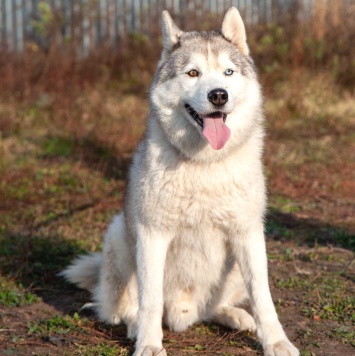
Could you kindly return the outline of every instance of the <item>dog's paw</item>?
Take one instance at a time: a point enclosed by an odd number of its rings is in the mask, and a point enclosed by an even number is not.
[[[255,332],[256,330],[256,326],[254,318],[247,312],[243,309],[236,308],[234,308],[238,310],[237,316],[238,315],[239,328],[237,327],[238,330],[242,331],[246,331]]]
[[[247,330],[251,332],[255,332],[256,326],[254,319],[250,314],[243,309],[235,307],[229,306],[224,306],[217,311],[214,316],[214,320],[221,324],[233,329],[237,329],[241,331]]]
[[[167,356],[166,350],[164,348],[152,346],[145,346],[143,347],[138,349],[134,352],[133,356]]]
[[[268,345],[264,352],[264,356],[299,356],[299,352],[297,348],[288,340],[283,340],[271,345]]]

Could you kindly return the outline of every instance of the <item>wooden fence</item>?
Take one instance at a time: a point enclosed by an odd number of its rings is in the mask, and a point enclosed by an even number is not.
[[[45,0],[0,0],[0,50],[15,51],[22,52],[26,45],[45,46],[52,44],[74,43],[80,54],[84,55],[97,46],[106,43],[115,45],[129,33],[135,32],[153,36],[157,34],[161,11],[166,8],[173,14],[175,21],[185,29],[213,26],[217,28],[223,14],[231,5],[236,6],[241,12],[246,23],[251,24],[276,21],[282,14],[297,3],[299,9],[301,5],[303,15],[308,13],[313,0],[196,0],[192,1],[184,0]]]

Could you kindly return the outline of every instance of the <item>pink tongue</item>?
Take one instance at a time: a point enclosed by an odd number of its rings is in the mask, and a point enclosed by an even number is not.
[[[231,133],[229,128],[225,124],[223,120],[223,114],[217,117],[213,117],[203,116],[203,132],[202,132],[204,136],[215,150],[219,150],[224,147],[229,138]]]

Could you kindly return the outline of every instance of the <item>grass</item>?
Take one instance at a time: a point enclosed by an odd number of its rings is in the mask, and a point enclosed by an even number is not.
[[[0,106],[0,111],[12,113],[15,122],[8,126],[0,142],[2,159],[0,193],[4,198],[0,207],[0,248],[3,253],[0,259],[0,266],[5,283],[16,281],[0,295],[4,306],[15,310],[40,304],[52,303],[62,312],[52,311],[47,315],[39,315],[21,329],[16,327],[4,350],[8,352],[25,347],[25,343],[31,341],[45,345],[60,345],[71,354],[85,355],[92,354],[129,354],[133,344],[127,344],[124,329],[110,329],[90,319],[87,323],[72,317],[88,299],[55,276],[72,258],[86,250],[99,250],[102,245],[102,236],[112,216],[120,209],[124,192],[124,180],[130,154],[144,128],[144,108],[137,109],[144,98],[125,93],[121,103],[116,104],[113,100],[114,93],[107,89],[103,92],[108,100],[102,100],[101,108],[87,119],[88,98],[100,95],[96,90],[89,89],[73,99],[77,121],[60,121],[56,94],[50,94],[45,105],[20,103],[21,110],[15,114],[6,102]],[[347,173],[352,165],[351,156],[351,117],[354,113],[347,95],[340,90],[334,98],[325,88],[318,95],[325,96],[323,109],[319,109],[319,97],[308,98],[308,86],[316,88],[320,82],[319,77],[306,73],[298,83],[298,105],[294,104],[291,96],[285,95],[285,82],[267,96],[268,134],[265,153],[270,194],[270,203],[266,229],[269,239],[269,259],[273,276],[278,278],[274,286],[282,292],[277,308],[281,316],[293,313],[293,317],[302,319],[308,328],[292,327],[302,334],[298,340],[304,355],[315,353],[327,343],[336,342],[339,347],[353,347],[351,326],[354,322],[353,316],[354,302],[350,289],[351,271],[347,269],[350,256],[334,253],[325,253],[319,245],[329,245],[350,249],[354,248],[354,220],[345,218],[352,204],[349,193],[351,176]],[[197,353],[212,350],[232,355],[242,350],[258,354],[261,348],[251,336],[232,333],[213,324],[199,324],[186,334],[178,335],[165,333],[165,347],[172,352]],[[288,270],[294,264],[301,265],[301,270],[309,271],[316,266],[337,269],[337,273],[320,271],[325,276],[301,275]],[[297,312],[288,312],[290,303],[287,294],[298,295]],[[320,320],[333,323],[330,329],[323,331]],[[302,126],[301,116],[306,114],[307,128]],[[116,110],[121,111],[118,120],[113,120]],[[127,136],[122,135],[122,124],[128,130]],[[301,250],[305,244],[316,249]],[[287,276],[281,274],[282,268],[288,268]],[[297,105],[311,108],[306,110],[298,108]],[[58,294],[64,296],[64,301],[59,301]],[[55,116],[52,123],[48,112]],[[107,134],[109,126],[114,135]],[[104,127],[96,130],[99,122]],[[337,121],[330,119],[336,113]],[[122,103],[129,103],[125,109]]]
[[[266,222],[266,230],[267,234],[275,239],[286,241],[296,241],[299,243],[305,243],[312,247],[315,243],[328,244],[340,246],[351,250],[355,250],[355,233],[346,229],[346,225],[335,226],[326,221],[318,220],[313,218],[309,218],[310,213],[317,213],[318,203],[312,204],[314,209],[308,208],[309,202],[296,201],[292,201],[291,206],[298,206],[292,213],[288,208],[284,210],[283,206],[276,208],[276,204],[269,206],[269,213]],[[285,251],[283,258],[292,258],[292,256]],[[300,214],[302,217],[297,219]]]
[[[132,152],[143,134],[148,107],[146,95],[157,57],[154,47],[138,36],[131,47],[115,53],[106,50],[78,63],[64,51],[55,58],[47,58],[44,53],[26,53],[26,67],[21,66],[22,60],[3,55],[0,61],[0,73],[3,79],[0,95],[0,286],[1,330],[8,330],[0,334],[0,353],[15,354],[21,350],[29,350],[41,354],[58,352],[76,355],[128,355],[133,346],[125,337],[125,328],[105,326],[90,314],[87,318],[78,309],[89,300],[89,295],[72,287],[56,276],[75,256],[87,250],[96,251],[102,248],[102,237],[113,215],[121,209],[124,195],[126,174]],[[300,346],[302,355],[316,355],[334,346],[342,355],[353,352],[354,325],[353,252],[355,248],[355,222],[353,218],[354,164],[352,157],[354,150],[354,93],[350,86],[353,70],[351,62],[342,64],[354,47],[339,43],[336,34],[343,33],[343,24],[335,32],[328,28],[322,38],[308,38],[306,29],[279,25],[256,28],[248,37],[264,88],[267,135],[264,155],[269,191],[269,210],[266,222],[271,283],[280,317],[292,339]],[[171,354],[215,353],[231,355],[244,351],[253,354],[261,354],[260,346],[251,335],[228,330],[212,323],[197,324],[184,334],[174,334],[165,329],[164,345]],[[33,74],[38,72],[38,63],[47,63],[37,80]],[[331,53],[333,47],[342,48],[343,53]]]
[[[45,105],[25,100],[21,102],[3,101],[0,110],[14,115],[14,121],[7,124],[0,142],[1,165],[0,194],[3,198],[0,205],[0,248],[2,252],[0,266],[6,288],[0,296],[2,305],[13,310],[53,301],[63,314],[51,311],[49,316],[39,316],[15,332],[6,352],[20,348],[30,339],[45,345],[60,345],[73,354],[83,355],[108,354],[128,354],[132,347],[125,338],[125,329],[109,329],[89,319],[87,323],[72,317],[88,299],[87,295],[72,297],[73,289],[55,276],[74,257],[86,250],[94,251],[102,248],[102,236],[111,218],[120,208],[124,194],[124,181],[130,154],[143,131],[146,103],[140,109],[135,109],[144,98],[125,93],[120,103],[115,103],[113,99],[116,94],[108,87],[99,95],[97,89],[90,88],[71,99],[68,109],[73,108],[75,115],[66,120],[58,114],[60,99],[56,93],[49,94]],[[316,354],[323,344],[332,343],[352,347],[350,324],[354,324],[354,301],[350,287],[351,273],[349,255],[335,252],[324,252],[331,246],[354,249],[354,220],[346,218],[352,203],[349,193],[351,189],[349,170],[352,163],[346,159],[352,151],[350,117],[354,116],[353,107],[349,106],[349,94],[332,82],[339,90],[328,88],[318,89],[318,96],[309,96],[308,87],[317,88],[322,82],[317,74],[304,72],[300,80],[281,83],[269,95],[266,108],[268,132],[265,156],[270,195],[266,231],[269,237],[269,258],[272,274],[278,277],[274,287],[282,292],[277,307],[280,314],[286,316],[290,305],[288,293],[298,295],[297,310],[293,316],[302,319],[308,325],[306,329],[293,326],[300,335],[300,344],[304,355]],[[251,336],[230,333],[213,324],[199,324],[182,336],[168,335],[164,345],[173,352],[194,353],[223,350],[225,356],[243,348],[255,354],[260,353],[260,347]],[[299,274],[288,271],[295,264],[308,273],[319,266],[320,276]],[[87,116],[89,100],[96,100],[96,113]],[[294,108],[294,98],[285,94],[285,87],[294,92],[299,104]],[[318,320],[334,323],[328,331],[321,331],[322,326]],[[10,108],[17,104],[22,108],[15,115]],[[57,299],[58,292],[70,300],[61,302]],[[330,104],[319,109],[319,97],[324,97],[322,103]],[[336,273],[324,273],[323,268],[336,269]],[[307,121],[307,128],[303,127],[301,118]],[[280,272],[284,268],[289,269],[285,276]],[[118,109],[119,119],[114,117]],[[126,121],[133,119],[127,126]]]
[[[331,330],[328,334],[329,337],[334,338],[340,339],[343,343],[353,345],[351,346],[355,347],[355,332],[354,332],[352,327],[346,326],[341,326],[341,327]]]
[[[343,323],[348,322],[355,324],[355,299],[353,296],[346,294],[346,285],[343,280],[337,276],[330,277],[328,276],[324,278],[320,277],[311,280],[304,276],[302,277],[291,277],[287,279],[281,279],[277,282],[277,286],[281,289],[288,289],[300,291],[304,291],[306,296],[301,306],[305,316],[314,319],[322,318],[323,319],[335,320]]]
[[[355,325],[355,298],[352,296],[344,295],[344,290],[341,289],[337,291],[330,292],[326,290],[326,284],[324,284],[314,290],[316,291],[312,293],[314,298],[309,298],[314,302],[308,303],[303,309],[304,314],[309,317],[315,318],[315,316],[319,316],[320,318],[325,319],[334,320],[342,323],[349,322]]]
[[[80,345],[75,353],[75,355],[82,355],[93,356],[97,355],[106,356],[126,356],[130,355],[129,350],[128,350],[124,348],[120,348],[115,345],[111,345],[106,343],[100,343],[99,345],[93,346],[88,346]]]
[[[0,247],[3,257],[0,262],[1,270],[4,275],[6,280],[13,279],[19,280],[24,284],[29,286],[34,285],[37,287],[41,286],[58,285],[59,281],[56,274],[69,263],[72,258],[84,251],[84,243],[65,241],[59,238],[55,239],[52,235],[52,240],[31,236],[8,235],[0,237]],[[29,294],[27,299],[31,298]]]
[[[32,304],[40,301],[37,295],[26,289],[21,284],[17,284],[0,276],[0,305],[10,307],[18,307]]]
[[[67,138],[57,137],[52,137],[54,138],[50,138],[43,140],[42,144],[43,152],[44,153],[42,153],[44,157],[69,157],[72,153],[74,144],[73,140],[71,140]]]
[[[85,332],[78,324],[79,319],[78,314],[75,314],[73,318],[68,316],[56,315],[49,319],[42,321],[33,323],[29,325],[28,330],[28,334],[39,334],[42,336],[46,336],[54,334],[61,335],[71,333],[72,331],[81,332]]]

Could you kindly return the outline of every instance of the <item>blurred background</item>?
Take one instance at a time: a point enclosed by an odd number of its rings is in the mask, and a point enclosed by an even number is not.
[[[133,346],[124,337],[124,330],[105,326],[76,312],[89,296],[69,286],[55,276],[73,257],[84,250],[100,250],[103,234],[111,218],[122,206],[127,168],[132,154],[144,131],[148,108],[147,95],[161,49],[160,20],[161,10],[169,10],[177,24],[184,30],[219,29],[225,11],[232,5],[238,8],[246,25],[249,45],[264,90],[267,135],[264,158],[269,191],[269,207],[266,224],[273,295],[287,296],[276,300],[280,317],[289,322],[287,330],[306,355],[350,355],[353,351],[355,335],[350,326],[355,324],[354,273],[355,223],[355,114],[354,95],[355,73],[355,0],[194,0],[0,0],[0,313],[0,351],[15,352],[19,350],[71,354],[127,354]],[[243,354],[241,349],[260,354],[260,347],[247,336],[204,325],[181,336],[170,335],[171,339],[187,348],[183,353],[173,342],[166,347],[174,354],[196,353],[225,354]],[[90,333],[90,340],[81,332]]]

